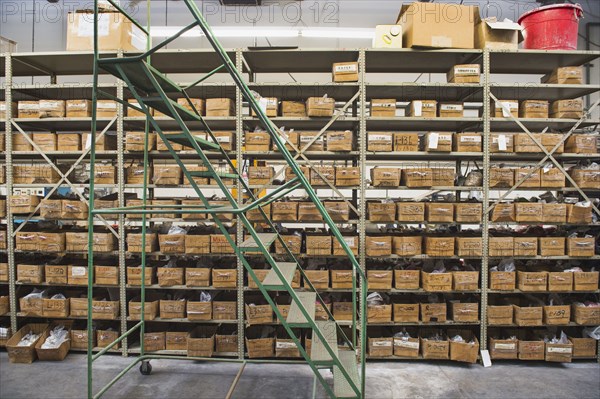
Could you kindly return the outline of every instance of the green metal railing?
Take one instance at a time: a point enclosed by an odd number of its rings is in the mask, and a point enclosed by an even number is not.
[[[94,209],[94,182],[95,144],[91,148],[88,251],[88,397],[99,397],[136,364],[154,358],[173,359],[178,357],[145,354],[144,341],[145,319],[144,315],[145,301],[146,237],[147,214],[174,213],[210,214],[217,227],[225,237],[271,307],[285,329],[330,397],[335,397],[334,392],[321,375],[317,366],[303,348],[300,341],[253,270],[240,247],[231,236],[219,217],[223,213],[234,213],[257,245],[257,249],[274,271],[306,320],[306,324],[312,329],[313,339],[317,336],[332,359],[331,364],[342,373],[356,397],[363,397],[365,384],[366,318],[367,278],[351,250],[292,155],[279,136],[279,130],[267,117],[226,52],[215,38],[205,19],[192,1],[184,1],[196,21],[151,49],[148,37],[147,51],[140,55],[124,58],[100,59],[98,51],[98,6],[96,0],[94,7],[94,82],[91,139],[94,144],[96,136],[96,105],[99,94],[115,100],[123,105],[137,109],[146,115],[144,147],[144,176],[142,205],[135,207],[123,207],[99,210]],[[335,325],[339,335],[353,351],[360,350],[361,374],[361,384],[355,384],[348,371],[324,336],[277,265],[269,250],[270,244],[263,245],[258,234],[244,213],[250,210],[257,209],[284,249],[287,255],[295,264],[319,302],[325,310],[330,320],[335,321],[323,300],[305,274],[298,261],[261,207],[281,198],[297,188],[304,189],[352,263],[353,269],[353,304],[352,341],[348,338],[337,322]],[[248,194],[251,203],[241,207],[210,162],[199,140],[192,135],[183,118],[200,121],[213,143],[218,143],[212,131],[193,104],[186,91],[224,68],[230,74],[243,96],[273,139],[296,178],[263,197],[257,198],[238,173],[236,167],[220,145],[216,148],[226,161],[229,168],[237,173],[236,186]],[[92,354],[93,241],[93,216],[109,213],[136,213],[142,215],[142,244],[141,321],[110,345],[96,355]],[[196,26],[200,27],[224,64],[182,89],[150,66],[150,57],[161,48]],[[148,163],[148,139],[151,126],[156,132],[204,205],[175,211],[164,206],[158,211],[147,205]],[[151,116],[151,107],[146,102],[156,105],[158,99],[168,115],[175,119],[189,143],[196,151],[202,163],[208,170],[232,207],[212,207],[173,147],[157,121]],[[92,363],[114,346],[139,329],[140,335],[140,356],[94,396],[92,385]],[[98,74],[101,67],[110,68],[110,72],[125,82],[138,103],[139,109],[120,99],[98,90]],[[135,82],[141,76],[128,74],[127,65],[137,63],[143,72],[144,83],[151,82],[152,98],[137,89]],[[185,96],[193,112],[189,112],[172,102],[163,88],[161,82],[173,87]],[[357,275],[361,282],[360,317],[361,330],[359,346],[356,339],[357,323]],[[145,30],[119,7],[114,6],[148,35],[149,28]],[[242,360],[243,364],[252,361]]]

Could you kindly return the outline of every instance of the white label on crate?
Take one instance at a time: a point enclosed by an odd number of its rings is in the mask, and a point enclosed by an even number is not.
[[[463,105],[457,104],[441,104],[440,108],[444,111],[462,111],[463,109]]]
[[[473,67],[456,67],[454,71],[455,75],[473,75],[478,74],[480,73],[479,68]]]
[[[61,103],[57,101],[56,101],[42,100],[44,101],[40,101],[40,108],[47,109],[63,108],[59,106]]]
[[[356,64],[351,64],[347,65],[336,65],[335,68],[335,72],[338,73],[350,73],[357,72],[357,68],[358,68]]]
[[[218,143],[229,143],[231,140],[232,139],[228,136],[217,136],[216,139]]]
[[[300,140],[300,142],[305,143],[311,142],[315,137],[316,136],[311,136],[301,135]],[[315,143],[322,143],[323,141],[323,137],[321,136],[315,140]]]
[[[81,37],[90,37],[94,35],[94,31],[93,14],[82,14],[80,16],[79,23],[77,31],[77,35]],[[98,36],[107,36],[109,33],[110,18],[114,15],[110,13],[100,13],[98,19]]]
[[[74,276],[85,276],[86,274],[86,268],[84,267],[72,267],[71,271],[71,275]]]
[[[18,105],[18,109],[21,110],[39,109],[39,103],[29,103],[19,102]]]
[[[372,103],[372,108],[390,108],[394,107],[394,109],[396,105],[395,103],[387,102],[385,103]]]
[[[495,349],[500,350],[512,350],[516,349],[516,344],[514,343],[495,343],[494,346]]]
[[[390,134],[380,134],[376,135],[368,135],[368,140],[369,142],[386,141],[392,141],[392,135]]]
[[[430,133],[428,136],[428,148],[431,149],[437,149],[438,147],[438,143],[440,136],[438,133]]]
[[[143,50],[146,48],[147,43],[147,39],[144,33],[138,29],[135,25],[132,25],[129,34],[131,38],[131,43],[136,49]]]
[[[109,102],[98,102],[97,104],[97,108],[99,109],[116,110],[117,106],[116,102],[111,101]]]
[[[512,111],[513,110],[517,110],[519,105],[518,102],[502,101],[500,101],[496,103],[496,109],[498,109],[503,108],[501,109],[507,108]]]
[[[407,348],[414,349],[418,349],[419,347],[419,342],[415,342],[405,341],[401,339],[396,338],[395,340],[394,338],[394,346],[402,347]]]
[[[92,138],[91,134],[89,132],[86,137],[85,148],[86,149],[87,149],[91,148]]]
[[[548,353],[559,353],[568,354],[572,353],[572,348],[551,347],[548,347],[547,350]]]
[[[491,367],[492,365],[491,358],[488,350],[481,350],[480,353],[481,353],[481,357],[483,364],[484,367]]]
[[[372,343],[373,346],[378,347],[390,347],[392,346],[392,342],[390,341],[376,341]]]
[[[415,116],[422,116],[423,101],[413,101],[414,115]]]
[[[482,139],[481,136],[461,136],[461,140],[459,141],[463,142],[480,143]]]
[[[506,151],[507,149],[507,137],[504,135],[499,135],[497,139],[498,145],[500,151]]]
[[[277,341],[276,344],[276,349],[291,349],[296,348],[296,345],[292,342],[283,342]]]
[[[0,111],[5,111],[6,109],[6,104],[4,103],[0,103]]]
[[[267,110],[269,102],[266,98],[260,98],[258,101],[259,108],[265,113],[267,112]]]
[[[353,237],[344,237],[343,239],[346,244],[350,247],[353,247],[355,244],[355,238]]]

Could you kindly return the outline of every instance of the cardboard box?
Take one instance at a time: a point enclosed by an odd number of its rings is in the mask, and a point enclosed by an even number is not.
[[[20,118],[31,118],[29,119],[35,118],[35,119],[39,118],[40,111],[39,102],[37,101],[18,101],[18,112],[17,117]]]
[[[27,324],[15,333],[6,343],[6,347],[8,354],[9,363],[25,363],[29,364],[37,359],[37,355],[35,347],[42,337],[41,336],[48,329],[49,325],[40,323],[38,324]],[[39,338],[29,346],[18,346],[21,339],[29,333],[40,334],[40,338]]]
[[[396,99],[371,99],[370,110],[370,117],[381,117],[392,118],[396,116],[397,104]]]
[[[356,256],[358,255],[358,248],[359,240],[358,236],[344,236],[343,238],[344,242],[348,245],[353,254]],[[333,246],[333,250],[332,254],[335,256],[343,256],[347,255],[345,251],[342,247],[338,240],[334,237],[332,238]]]
[[[189,336],[189,332],[166,332],[165,341],[165,346],[166,350],[188,351],[187,350],[188,345],[187,341]]]
[[[376,167],[370,170],[371,176],[371,187],[396,187],[400,186],[400,169],[396,168],[388,168]]]
[[[545,344],[544,340],[528,340],[530,341],[523,340],[519,340],[518,345],[518,356],[519,360],[544,360]]]
[[[398,338],[394,337],[393,340],[394,349],[393,353],[395,357],[410,358],[418,358],[419,354],[420,345],[419,344],[419,338],[408,338],[404,337]]]
[[[430,202],[425,204],[426,214],[426,218],[428,222],[435,223],[449,223],[453,222],[454,218],[454,203],[438,203]]]
[[[565,141],[565,152],[569,153],[584,154],[598,154],[598,135],[594,134],[573,134]]]
[[[519,102],[516,100],[500,100],[494,103],[494,110],[492,115],[497,118],[510,118],[512,114],[514,118],[519,118]]]
[[[29,214],[35,211],[36,208],[40,202],[40,198],[35,195],[12,195],[9,197],[9,201],[11,208],[12,214]],[[51,219],[53,214],[47,215],[49,213],[44,214],[44,204],[51,200],[43,200],[42,206],[40,208],[41,214],[42,212],[42,217],[47,218],[47,216],[51,216]],[[58,216],[60,216],[60,201],[58,202],[59,208]]]
[[[43,316],[43,298],[34,298],[20,297],[19,300],[19,307],[20,313],[26,316]]]
[[[418,290],[420,286],[420,270],[398,270],[394,270],[394,281],[395,283],[394,288],[398,290]],[[393,238],[398,238],[397,236]],[[422,237],[418,237],[419,239]]]
[[[554,70],[550,73],[541,78],[542,83],[551,84],[565,84],[578,85],[583,84],[583,66],[569,66],[565,67],[560,67]]]
[[[480,83],[481,70],[481,66],[478,64],[464,64],[462,65],[455,65],[447,74],[447,79],[448,83]]]
[[[206,111],[206,103],[204,99],[196,98],[189,98],[189,102],[187,98],[178,98],[177,103],[192,114],[196,114],[196,111],[200,115],[205,115]]]
[[[93,319],[98,320],[115,320],[118,318],[120,311],[120,305],[119,301],[95,300],[92,303],[92,315]]]
[[[67,276],[68,280],[68,285],[88,285],[88,268],[85,266],[68,265],[68,272]]]
[[[90,100],[80,99],[75,100],[66,100],[65,107],[66,105],[66,117],[81,118],[91,117],[92,113],[92,103]]]
[[[42,151],[47,152],[57,151],[57,134],[53,133],[33,133],[32,135],[33,141]]]
[[[456,133],[454,139],[453,150],[459,152],[482,152],[482,135],[478,133]]]
[[[285,243],[292,253],[297,255],[301,253],[302,239],[302,235],[298,234],[290,234],[286,235],[281,236]],[[275,243],[276,254],[286,254],[285,248],[283,246],[277,239]]]
[[[144,333],[144,346],[146,351],[151,352],[160,351],[166,349],[166,332],[148,332]]]
[[[332,312],[334,319],[338,320],[347,321],[353,320],[352,319],[353,307],[351,302],[334,302],[333,305],[333,312]]]
[[[393,354],[393,342],[394,338],[390,337],[380,338],[374,338],[368,337],[368,353],[369,357],[374,358],[391,357]]]
[[[317,167],[312,167],[310,170],[310,184],[314,186],[328,186],[329,184],[334,185],[336,182],[335,178],[336,176],[336,168],[333,166],[319,166]],[[325,179],[324,181],[316,172],[317,170]]]
[[[157,272],[158,284],[162,287],[166,287],[179,286],[184,284],[184,268],[174,267],[158,267]]]
[[[103,348],[108,346],[119,338],[119,331],[107,330],[97,330],[97,343],[98,347]],[[120,343],[116,343],[112,348],[115,349],[120,349]]]
[[[359,167],[335,167],[335,183],[337,187],[346,187],[359,186],[361,177]]]
[[[57,265],[47,264],[44,266],[45,282],[48,284],[67,284],[67,279],[68,265]]]
[[[426,142],[426,151],[433,152],[451,152],[453,145],[453,133],[445,133],[429,132],[425,134]]]
[[[500,339],[490,338],[490,354],[492,359],[517,359],[518,355],[518,339]]]
[[[235,104],[233,99],[227,98],[211,98],[206,100],[206,117],[229,117],[235,115]]]
[[[271,138],[269,133],[263,132],[245,132],[245,150],[247,151],[268,152],[271,147]]]
[[[394,133],[394,151],[399,152],[415,152],[419,151],[420,141],[418,133],[396,132],[398,133]]]
[[[103,164],[96,164],[94,171],[94,180],[95,184],[116,184],[116,167],[111,165]]]
[[[518,222],[543,222],[543,213],[542,215],[543,207],[543,203],[523,202],[517,202],[513,205],[515,206],[516,220]]]
[[[11,102],[9,107],[7,107],[7,105],[5,101],[0,101],[0,118],[1,120],[5,120],[7,119],[6,114],[7,116],[7,109],[10,108],[11,112],[11,118],[13,118],[17,117],[18,113],[18,111],[17,102]]]
[[[332,236],[312,235],[306,235],[306,254],[314,256],[328,256],[332,254]]]
[[[375,33],[375,37],[373,40],[372,48],[402,48],[402,26],[398,25],[376,25]]]
[[[125,149],[128,151],[139,152],[144,151],[145,132],[135,132],[125,132]],[[157,136],[155,132],[149,132],[148,137],[148,150],[151,151],[156,148]]]
[[[489,237],[489,256],[494,257],[512,257],[514,252],[514,241],[513,237]]]
[[[432,185],[436,187],[453,187],[454,185],[455,177],[456,173],[454,168],[441,168],[437,167],[432,169]]]
[[[111,134],[113,133],[109,132],[100,137],[97,134],[95,145],[96,151],[115,151],[117,148],[117,138],[116,134]],[[82,145],[83,149],[87,149],[91,148],[92,143],[91,138],[91,134],[87,133],[82,133]]]
[[[285,181],[289,181],[295,178],[296,174],[294,173],[292,168],[288,166],[288,167],[285,168]],[[306,179],[310,181],[310,177],[311,173],[309,172],[309,168],[310,167],[306,166],[299,165],[299,168],[302,174]],[[333,174],[333,169],[332,172]]]
[[[24,135],[19,132],[12,134],[13,141],[12,146],[13,151],[18,152],[29,152],[33,151],[33,147],[29,140],[32,140],[32,134],[28,133]]]
[[[276,202],[272,203],[272,210],[271,216],[272,220],[277,222],[284,221],[292,221],[297,220],[298,214],[299,202],[293,201],[287,202]]]
[[[116,101],[112,100],[97,100],[97,118],[112,118],[117,116],[117,105]]]
[[[248,169],[248,183],[251,185],[266,185],[270,184],[273,179],[275,174],[275,169],[271,166],[266,166],[262,167],[256,166],[250,166]]]
[[[133,253],[142,253],[142,235],[138,234],[128,233],[126,239],[128,252]],[[158,234],[149,231],[146,235],[145,249],[147,253],[156,252],[158,248]]]
[[[333,82],[358,82],[359,78],[359,67],[358,62],[344,62],[340,63],[334,63],[332,73]]]
[[[518,133],[514,135],[514,151],[518,153],[539,153],[543,152],[541,148],[533,141],[532,136],[542,145],[542,134],[537,133],[533,133],[531,136],[525,133]]]
[[[181,254],[185,253],[185,234],[159,234],[158,236],[160,252],[164,254]]]
[[[469,341],[460,342],[450,341],[450,360],[460,362],[475,364],[477,361],[479,353],[479,342],[477,338],[471,334],[471,337],[465,338]]]
[[[447,307],[446,303],[421,303],[420,305],[421,321],[426,323],[429,322],[446,322],[447,318]]]
[[[367,274],[368,284],[371,289],[378,290],[391,290],[392,288],[393,270],[367,270]],[[391,313],[391,306],[390,311]]]
[[[592,237],[588,238],[568,237],[567,240],[567,255],[571,257],[593,257],[595,254],[595,239]]]
[[[573,320],[576,324],[581,325],[597,326],[600,322],[600,307],[594,306],[584,306],[580,303],[572,304],[572,308]]]
[[[488,324],[491,325],[509,325],[513,323],[513,315],[514,311],[511,305],[506,306],[488,306],[487,310]]]
[[[394,139],[394,132],[367,132],[367,150],[375,152],[389,152],[393,151]]]
[[[571,308],[569,304],[564,306],[543,306],[543,316],[544,324],[549,325],[568,325],[570,321],[571,317]]]
[[[509,291],[514,291],[516,287],[516,272],[496,271],[490,271],[490,290]],[[512,307],[511,310],[512,313]]]
[[[237,269],[224,269],[212,268],[212,275],[213,287],[218,288],[233,288],[237,287]]]
[[[117,50],[121,49],[127,51],[145,51],[146,47],[146,36],[143,31],[136,26],[128,19],[120,13],[115,10],[102,10],[99,15],[99,24],[100,30],[98,44],[100,51]],[[93,11],[87,10],[81,10],[74,12],[69,12],[67,26],[67,42],[66,47],[68,51],[80,51],[93,49]]]
[[[212,357],[215,347],[215,338],[216,328],[203,326],[202,327],[198,327],[187,336],[186,342],[187,356],[190,357]],[[219,351],[219,347],[217,345],[217,351]],[[237,335],[235,339],[237,343]]]
[[[44,298],[42,301],[42,312],[43,316],[48,317],[58,317],[56,318],[64,317],[68,317],[70,313],[69,310],[69,299],[54,299]]]
[[[235,132],[231,131],[213,131],[213,134],[217,142],[222,148],[223,150],[227,151],[231,151],[235,150],[236,138]],[[213,141],[211,137],[207,135],[207,141],[211,142]]]
[[[542,213],[542,220],[547,223],[567,223],[568,204],[554,203],[547,203],[543,204]]]
[[[26,232],[20,231],[16,233],[15,240],[15,248],[19,251],[37,251],[39,242],[38,238],[38,234],[35,232]]]
[[[542,326],[543,316],[543,307],[521,307],[513,304],[514,316],[514,321],[517,326]]]
[[[521,291],[534,292],[542,292],[547,291],[548,272],[543,271],[541,272],[531,272],[517,271],[517,275],[518,287]]]
[[[583,101],[580,97],[579,99],[561,100],[553,101],[551,109],[551,118],[572,119],[578,119],[582,118],[584,113],[583,105]]]
[[[352,288],[353,274],[355,273],[351,270],[331,270],[331,288],[336,289],[347,289]]]
[[[367,256],[390,256],[392,252],[392,236],[366,236],[366,252]]]
[[[556,146],[555,154],[560,154],[564,153],[564,144],[563,139],[564,135],[559,133],[560,134],[549,133],[541,134],[541,143],[546,150],[546,151],[551,152],[553,151]]]
[[[553,362],[570,363],[572,358],[573,352],[573,345],[571,341],[567,344],[562,344],[546,343],[545,360],[547,362]]]
[[[281,112],[283,117],[287,117],[302,118],[307,116],[306,111],[306,103],[299,101],[285,101],[281,100]]]
[[[482,219],[483,209],[483,204],[481,203],[463,202],[465,203],[456,203],[454,213],[456,222],[463,223],[480,223]]]
[[[508,203],[499,203],[493,208],[491,216],[491,222],[512,222],[516,221],[516,215],[515,210],[514,203],[510,202]]]
[[[573,358],[591,358],[596,357],[597,351],[597,341],[591,338],[581,338],[569,337],[569,339],[573,344]]]
[[[523,39],[522,27],[517,23],[510,21],[498,21],[496,17],[490,17],[485,19],[477,18],[475,25],[475,48],[482,49],[513,50],[518,50],[519,44]]]
[[[393,312],[394,322],[399,323],[418,323],[419,321],[420,304],[403,304],[393,303]]]
[[[52,253],[65,251],[65,233],[47,232],[39,232],[37,237],[38,241],[38,251],[43,252],[47,252]]]
[[[237,351],[238,339],[237,335],[218,335],[218,333],[215,337],[215,347],[217,352],[228,352],[232,353]]]
[[[76,200],[62,200],[61,218],[65,219],[69,219],[82,220],[87,219],[88,215],[88,207],[86,203],[82,201]]]
[[[109,285],[118,285],[119,277],[118,266],[94,266],[94,275],[96,284]]]
[[[213,307],[212,308],[213,320],[237,320],[237,301],[213,301],[212,303]]]
[[[186,311],[187,317],[189,321],[204,321],[212,319],[212,306],[213,306],[211,302],[201,302],[187,301],[187,306]]]
[[[429,187],[433,186],[433,170],[430,168],[420,168],[416,169],[403,169],[401,177],[401,184],[402,184],[410,188]]]
[[[454,256],[455,252],[455,243],[454,237],[425,237],[425,254],[432,257],[449,257]]]
[[[153,164],[153,176],[152,180],[154,184],[162,186],[177,185],[181,184],[182,180],[182,172],[181,168],[177,165],[159,165]]]
[[[249,338],[246,338],[246,346],[248,353],[248,358],[254,358],[275,357],[275,338],[257,338],[253,339]]]
[[[394,222],[396,219],[396,203],[392,202],[367,202],[368,220],[372,222]]]
[[[600,184],[600,170],[594,170],[570,169],[568,173],[572,178],[579,188],[584,189],[593,189],[597,188]]]
[[[369,323],[392,323],[392,305],[368,305],[367,312],[367,319]]]
[[[565,244],[566,240],[565,237],[539,237],[539,252],[540,256],[565,256]]]
[[[490,153],[510,153],[514,151],[514,144],[513,139],[515,135],[514,134],[496,133],[491,133],[491,142]]]
[[[211,251],[211,246],[210,235],[185,235],[185,254],[192,254],[196,255],[201,254],[209,254]]]
[[[396,23],[403,26],[403,39],[407,48],[418,47],[445,48],[459,48],[470,49],[474,48],[475,27],[474,23],[479,12],[478,7],[465,6],[453,4],[425,3],[416,2],[402,7]]]
[[[570,272],[548,272],[548,291],[569,291],[573,290],[573,281],[574,273]]]
[[[411,257],[420,255],[423,253],[422,248],[422,236],[393,236],[392,239],[392,248],[393,254],[403,257]]]
[[[275,344],[275,349],[276,357],[281,358],[297,358],[301,357],[299,350],[295,343],[292,339],[285,339],[277,337]]]
[[[88,342],[88,334],[87,330],[71,330],[70,334],[71,344],[71,348],[76,349],[83,349],[87,350]],[[96,347],[96,334],[92,334],[92,346]]]
[[[444,360],[449,359],[449,341],[446,339],[442,341],[432,340],[424,338],[421,338],[420,344],[423,358],[426,359],[439,359]]]
[[[161,299],[159,305],[159,313],[161,319],[181,319],[186,317],[186,300],[167,300]]]
[[[519,112],[519,118],[549,118],[549,102],[542,100],[526,100],[521,102],[521,106]]]
[[[305,270],[304,272],[307,278],[312,284],[316,289],[325,289],[329,288],[329,272],[326,270]],[[303,286],[307,287],[309,286],[305,280]]]
[[[593,291],[598,289],[600,272],[591,271],[587,272],[576,272],[572,274],[574,274],[574,278],[573,282],[575,291]]]
[[[409,112],[408,112],[410,117],[437,118],[437,107],[438,103],[434,100],[413,100],[410,105]]]
[[[424,291],[431,292],[443,292],[452,290],[452,273],[449,272],[445,273],[428,273],[421,270],[421,275],[422,287]]]
[[[519,187],[526,188],[539,188],[541,185],[541,172],[539,169],[534,171],[530,177],[525,180]],[[531,173],[532,169],[528,168],[519,168],[515,170],[515,184],[517,183]]]
[[[310,117],[332,117],[335,109],[335,99],[328,97],[309,97],[306,103],[307,115]]]
[[[153,298],[147,298],[144,307],[144,320],[153,320],[158,317],[159,305],[160,300]],[[141,305],[140,298],[136,297],[128,303],[129,320],[141,320],[141,311],[142,307]]]
[[[453,289],[456,291],[476,291],[479,287],[479,271],[452,271],[453,279]]]
[[[332,131],[326,133],[327,147],[327,151],[352,151],[353,147],[353,132],[349,130],[344,131]]]
[[[439,104],[439,117],[444,118],[464,118],[464,104],[459,102],[443,102]]]

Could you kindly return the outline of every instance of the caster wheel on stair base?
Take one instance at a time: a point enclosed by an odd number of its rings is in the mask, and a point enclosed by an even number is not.
[[[142,362],[139,369],[141,374],[144,375],[150,375],[152,371],[152,367],[149,361],[142,361]]]

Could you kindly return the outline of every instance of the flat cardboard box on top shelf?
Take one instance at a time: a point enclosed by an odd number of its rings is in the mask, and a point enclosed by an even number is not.
[[[145,33],[128,19],[115,10],[102,10],[99,15],[100,25],[104,27],[103,33],[99,36],[98,45],[100,51],[112,51],[122,49],[126,51],[145,51],[147,39]],[[67,24],[67,40],[66,49],[69,51],[80,51],[93,49],[93,11],[87,10],[80,10],[75,12],[69,12],[69,16]]]
[[[480,49],[514,50],[518,50],[519,43],[524,39],[521,26],[517,23],[508,20],[502,21],[498,21],[496,17],[481,18],[477,12],[475,23],[475,48]]]

